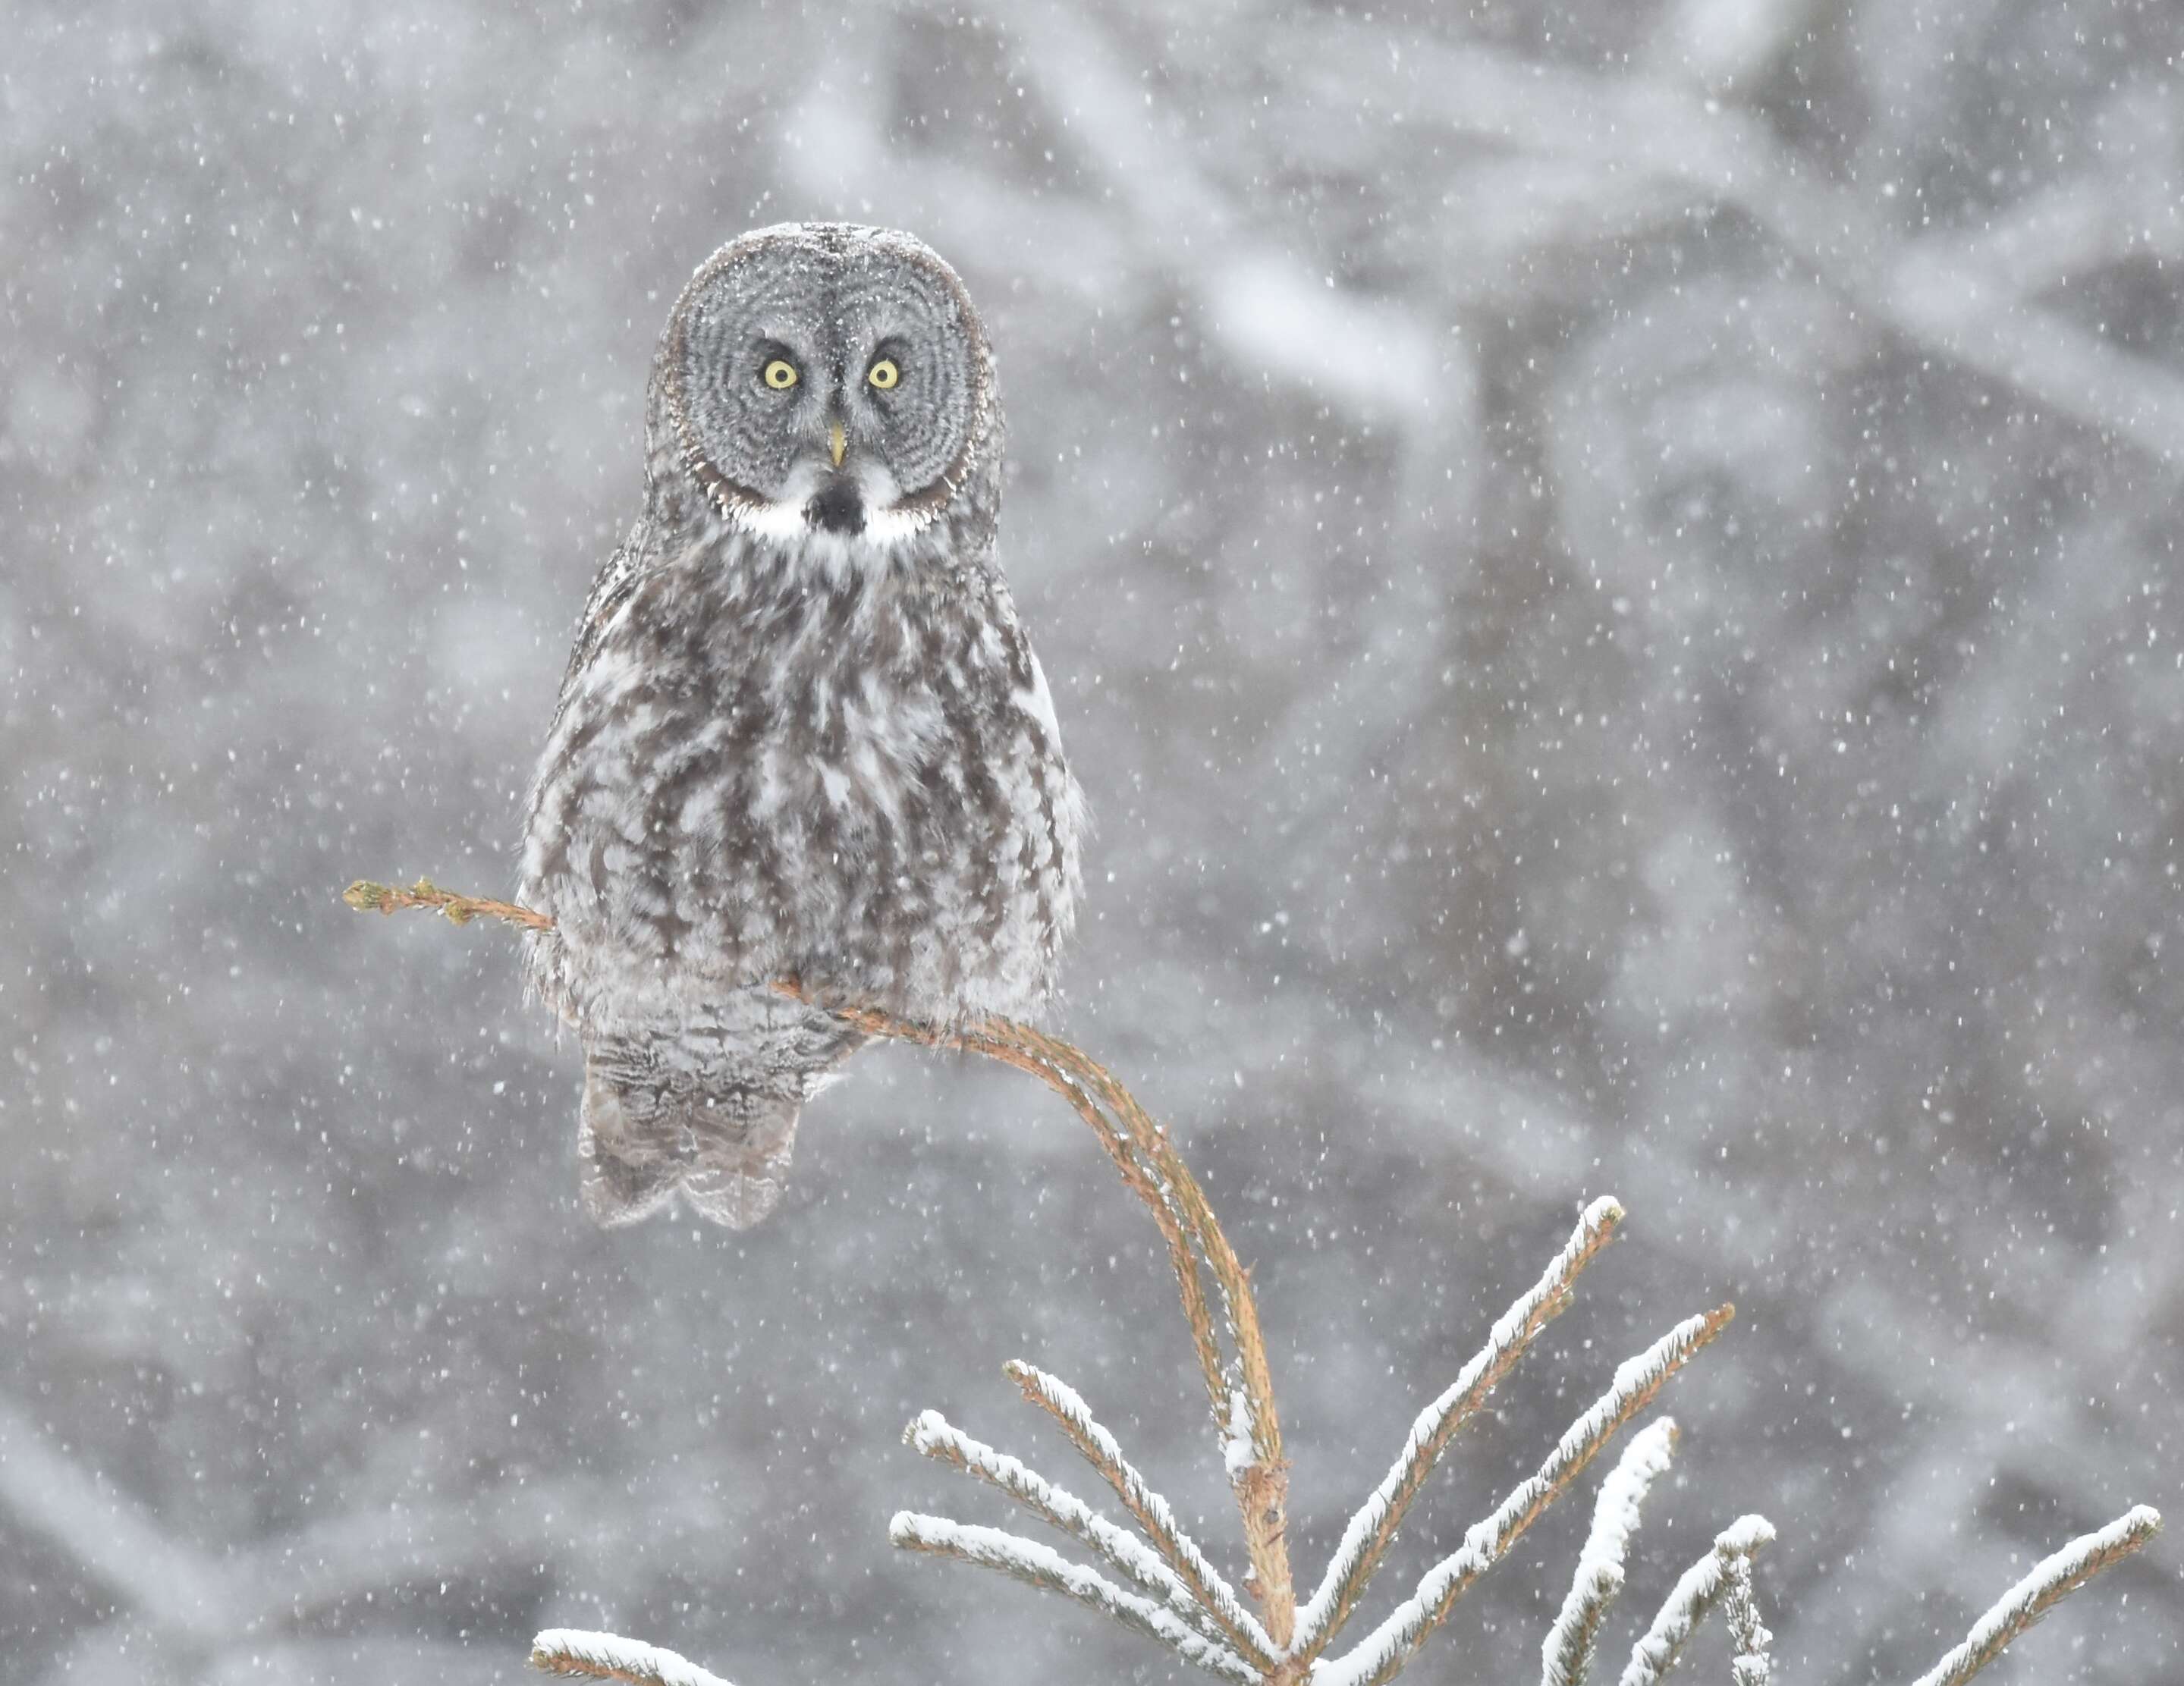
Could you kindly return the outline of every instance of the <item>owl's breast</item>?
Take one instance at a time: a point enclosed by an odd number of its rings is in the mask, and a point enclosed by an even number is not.
[[[1051,709],[1025,701],[1029,657],[1013,624],[923,598],[786,593],[757,604],[637,594],[589,651],[543,760],[526,853],[526,889],[562,924],[571,955],[605,955],[652,977],[746,983],[788,975],[822,979],[918,1017],[1024,1009],[1050,986],[1057,931],[1067,932],[1074,871],[1072,794],[1053,740]]]
[[[758,704],[766,716],[748,736],[754,754],[748,782],[749,817],[775,826],[823,826],[843,841],[916,823],[922,809],[918,798],[961,747],[950,740],[950,712],[931,685],[866,672],[820,670],[786,680]],[[741,782],[724,766],[727,776],[714,785],[716,813],[694,812],[688,820],[701,831],[709,819],[723,827],[735,822]],[[724,752],[735,754],[733,731],[722,733]]]

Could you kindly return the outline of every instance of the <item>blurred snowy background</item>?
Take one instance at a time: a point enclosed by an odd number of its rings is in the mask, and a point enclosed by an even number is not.
[[[589,576],[635,507],[646,363],[675,290],[721,239],[788,215],[847,215],[914,229],[963,270],[996,333],[1016,459],[1003,543],[1101,826],[1063,1024],[1174,1122],[1260,1282],[1294,1457],[1293,1548],[1312,1570],[1408,1425],[1596,1192],[1631,1206],[1626,1239],[1419,1511],[1373,1612],[1519,1473],[1621,1357],[1693,1309],[1734,1297],[1740,1323],[1667,1397],[1687,1430],[1680,1484],[1649,1512],[1629,1618],[1742,1509],[1781,1526],[1759,1578],[1793,1680],[1921,1669],[2038,1554],[2140,1500],[2176,1505],[2184,1378],[2184,602],[2176,543],[2184,460],[2184,8],[2055,0],[1489,0],[1469,7],[572,5],[16,4],[0,20],[0,1672],[70,1683],[509,1681],[538,1626],[619,1627],[744,1682],[1165,1678],[1162,1653],[1021,1589],[895,1555],[882,1531],[898,1505],[999,1521],[1000,1505],[896,1444],[919,1407],[1067,1469],[997,1368],[1021,1355],[1070,1377],[1224,1548],[1234,1534],[1155,1234],[1074,1120],[1022,1080],[883,1049],[811,1112],[785,1211],[752,1233],[589,1230],[574,1206],[575,1053],[519,1005],[505,933],[350,915],[334,896],[359,874],[506,893],[519,807]],[[2015,1678],[2126,1683],[2175,1677],[2184,1641],[2176,1545],[2166,1541],[2053,1619]],[[1565,1582],[1589,1500],[1537,1529],[1415,1666],[1424,1681],[1523,1678]]]

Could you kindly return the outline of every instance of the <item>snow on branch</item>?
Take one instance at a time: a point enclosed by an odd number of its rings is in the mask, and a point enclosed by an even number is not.
[[[1536,1473],[1511,1492],[1492,1515],[1467,1531],[1462,1548],[1428,1572],[1412,1596],[1343,1658],[1314,1671],[1314,1686],[1380,1686],[1397,1674],[1420,1643],[1440,1623],[1457,1599],[1490,1568],[1575,1479],[1609,1438],[1650,1402],[1673,1374],[1728,1325],[1735,1308],[1726,1305],[1680,1324],[1642,1355],[1619,1366],[1608,1391],[1568,1428]]]
[[[905,1511],[891,1519],[888,1537],[898,1547],[987,1566],[1038,1588],[1059,1594],[1151,1637],[1183,1660],[1223,1678],[1254,1686],[1262,1679],[1262,1672],[1228,1647],[1208,1640],[1162,1606],[1128,1593],[1089,1568],[1069,1561],[1048,1547],[999,1530]]]
[[[1585,1686],[1594,1659],[1600,1626],[1624,1583],[1625,1570],[1619,1558],[1581,1559],[1557,1618],[1542,1643],[1542,1686]]]
[[[1980,1619],[1965,1639],[1918,1681],[1915,1686],[1963,1686],[2062,1599],[2146,1544],[2160,1530],[2161,1518],[2153,1508],[2140,1505],[2099,1531],[2078,1538],[2038,1564]]]
[[[1640,1508],[1652,1485],[1670,1466],[1678,1432],[1672,1419],[1663,1417],[1635,1435],[1602,1486],[1591,1523],[1574,1575],[1572,1586],[1542,1647],[1542,1686],[1582,1686],[1590,1671],[1600,1626],[1624,1581],[1624,1558],[1640,1520]]]
[[[1732,1661],[1732,1686],[1770,1686],[1774,1666],[1769,1649],[1774,1637],[1760,1619],[1752,1577],[1751,1559],[1748,1555],[1737,1559],[1731,1566],[1731,1583],[1724,1600],[1724,1611],[1734,1651]]]
[[[540,1633],[534,1639],[528,1661],[533,1670],[561,1678],[586,1678],[632,1683],[632,1686],[728,1686],[728,1683],[671,1651],[613,1634],[557,1628]]]
[[[1092,1417],[1084,1399],[1066,1383],[1027,1363],[1014,1360],[1004,1368],[1028,1399],[1049,1412],[1086,1461],[1107,1481],[1129,1515],[1198,1600],[1243,1649],[1270,1666],[1284,1650],[1241,1605],[1231,1587],[1181,1528],[1166,1500],[1152,1488],[1124,1456],[1112,1434]]]
[[[1624,1210],[1613,1197],[1602,1197],[1587,1207],[1568,1244],[1531,1289],[1509,1307],[1490,1329],[1485,1346],[1465,1366],[1452,1385],[1418,1415],[1396,1462],[1349,1523],[1316,1592],[1299,1614],[1295,1648],[1306,1657],[1317,1656],[1340,1631],[1374,1573],[1411,1505],[1448,1444],[1516,1365],[1545,1325],[1571,1303],[1574,1280],[1613,1238]]]
[[[1045,1480],[1019,1461],[958,1431],[937,1412],[928,1410],[909,1426],[904,1440],[920,1452],[988,1483],[1052,1526],[1098,1551],[1107,1561],[1211,1642],[1257,1652],[1245,1629],[1228,1633],[1181,1577],[1136,1537],[1104,1519],[1072,1495]],[[1271,1665],[1272,1656],[1261,1652],[1254,1660]]]
[[[1764,1517],[1748,1514],[1717,1535],[1712,1549],[1685,1572],[1637,1644],[1620,1678],[1618,1686],[1653,1686],[1672,1668],[1687,1641],[1713,1606],[1741,1586],[1742,1604],[1751,1610],[1750,1558],[1776,1538],[1774,1527]],[[1757,1628],[1760,1662],[1764,1665],[1764,1629]],[[1751,1611],[1746,1638],[1757,1628],[1756,1609]]]

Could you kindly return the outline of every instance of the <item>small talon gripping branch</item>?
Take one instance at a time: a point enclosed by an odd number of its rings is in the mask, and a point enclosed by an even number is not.
[[[1163,1645],[1179,1659],[1239,1686],[1385,1686],[1451,1611],[1688,1360],[1728,1327],[1732,1306],[1685,1320],[1616,1371],[1607,1390],[1565,1431],[1535,1473],[1511,1491],[1369,1635],[1338,1657],[1323,1656],[1354,1611],[1440,1456],[1555,1316],[1572,1302],[1576,1278],[1613,1238],[1624,1211],[1613,1198],[1596,1199],[1540,1278],[1495,1322],[1481,1350],[1418,1416],[1396,1462],[1348,1523],[1316,1591],[1298,1606],[1284,1534],[1289,1468],[1250,1278],[1170,1138],[1114,1077],[1069,1043],[1009,1020],[988,1020],[945,1032],[830,999],[800,980],[781,980],[782,993],[840,1014],[871,1035],[980,1054],[1038,1077],[1077,1110],[1154,1220],[1171,1257],[1189,1335],[1206,1387],[1217,1450],[1240,1509],[1254,1615],[1071,1388],[1028,1365],[1012,1362],[1006,1372],[1110,1486],[1139,1533],[1107,1520],[1023,1464],[925,1412],[905,1435],[915,1449],[986,1483],[1106,1561],[1135,1591],[1036,1542],[997,1530],[903,1511],[889,1530],[898,1547],[986,1566],[1100,1612]],[[1542,1686],[1586,1686],[1604,1621],[1622,1584],[1641,1504],[1674,1452],[1674,1427],[1663,1418],[1636,1436],[1602,1487],[1573,1584],[1542,1649]],[[1736,1521],[1685,1574],[1635,1647],[1621,1686],[1652,1686],[1674,1671],[1696,1627],[1718,1606],[1730,1628],[1736,1686],[1767,1686],[1774,1670],[1752,1586],[1752,1559],[1774,1533],[1763,1516]],[[1918,1686],[1962,1686],[2062,1598],[2145,1544],[2159,1528],[2159,1514],[2142,1505],[2036,1566]],[[612,1635],[557,1632],[540,1635],[532,1663],[549,1672],[663,1686],[719,1686],[714,1677],[673,1654]],[[552,921],[530,908],[448,892],[422,878],[407,889],[359,880],[343,895],[359,911],[435,910],[458,925],[484,916],[529,930],[550,930]]]

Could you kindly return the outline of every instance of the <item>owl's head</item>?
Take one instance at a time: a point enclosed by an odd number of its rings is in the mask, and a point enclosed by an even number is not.
[[[819,533],[883,545],[922,531],[992,467],[1000,428],[992,360],[982,326],[958,275],[924,243],[901,233],[850,224],[803,223],[759,229],[734,239],[701,265],[678,299],[663,336],[654,375],[654,422],[684,470],[719,511],[744,530],[783,541]]]

